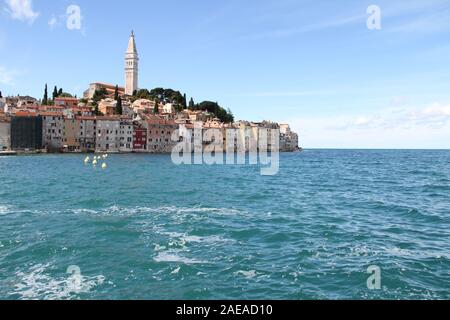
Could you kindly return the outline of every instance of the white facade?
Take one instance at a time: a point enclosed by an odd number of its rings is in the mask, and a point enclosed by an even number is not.
[[[125,95],[132,95],[135,90],[138,90],[138,65],[139,59],[137,50],[133,30],[129,40],[128,46],[125,57]]]

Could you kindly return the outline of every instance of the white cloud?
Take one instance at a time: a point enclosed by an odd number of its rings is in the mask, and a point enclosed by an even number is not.
[[[449,117],[450,115],[450,105],[442,105],[438,103],[436,103],[424,109],[422,112],[424,115],[434,117]]]
[[[436,148],[449,149],[450,145],[449,133],[450,129],[450,104],[435,103],[420,107],[385,108],[373,114],[359,115],[344,115],[336,117],[316,117],[289,119],[280,122],[291,124],[292,128],[300,134],[301,146],[308,148],[421,148],[425,149]]]
[[[6,12],[10,15],[12,19],[21,20],[19,21],[29,22],[31,25],[40,14],[32,9],[33,5],[32,0],[4,0],[8,8],[5,8]]]

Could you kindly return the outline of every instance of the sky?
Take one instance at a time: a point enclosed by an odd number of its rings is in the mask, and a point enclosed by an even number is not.
[[[91,82],[102,82],[124,85],[124,56],[131,30],[135,32],[140,61],[139,87],[151,89],[157,87],[173,88],[200,102],[204,100],[218,101],[221,106],[231,109],[237,119],[253,121],[270,120],[289,124],[300,135],[300,145],[306,148],[450,148],[450,0],[343,0],[339,1],[317,0],[134,0],[120,1],[98,0],[0,0],[0,91],[5,95],[30,95],[42,99],[45,82],[51,89],[55,85],[79,97]],[[372,4],[379,8],[380,28],[368,28],[368,22],[374,21],[373,12],[367,10]],[[81,19],[75,19],[74,4],[79,10]]]

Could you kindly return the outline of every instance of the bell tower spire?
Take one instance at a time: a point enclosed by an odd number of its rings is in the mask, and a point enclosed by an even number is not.
[[[128,44],[128,47],[125,56],[125,94],[132,95],[135,90],[138,90],[138,67],[139,59],[137,50],[136,45],[134,32],[132,29]]]

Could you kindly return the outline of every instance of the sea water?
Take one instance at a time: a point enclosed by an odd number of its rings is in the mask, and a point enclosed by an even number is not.
[[[106,169],[84,163],[84,155],[57,155],[0,157],[0,299],[450,299],[450,151],[314,150],[307,150],[301,153],[281,154],[279,175],[260,176],[260,167],[247,165],[217,166],[173,165],[170,155],[109,155]],[[372,266],[378,266],[380,290],[371,290],[367,284]]]

